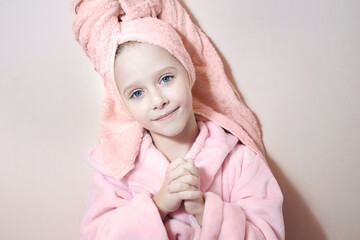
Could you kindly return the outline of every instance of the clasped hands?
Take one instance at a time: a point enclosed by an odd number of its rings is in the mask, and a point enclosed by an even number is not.
[[[202,221],[205,203],[204,200],[203,195],[200,189],[200,179],[198,170],[192,159],[184,159],[179,157],[173,160],[168,167],[164,181],[158,193],[154,195],[153,199],[163,220],[167,214],[177,210],[183,202],[185,211],[195,217],[200,226],[202,226]]]

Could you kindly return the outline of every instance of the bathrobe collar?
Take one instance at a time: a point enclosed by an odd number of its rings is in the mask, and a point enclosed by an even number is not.
[[[227,132],[218,125],[210,121],[203,122],[198,120],[197,123],[200,131],[195,141],[185,157],[185,159],[192,158],[199,170],[201,185],[201,191],[206,192],[226,157],[239,141],[237,137]],[[136,160],[135,168],[125,177],[129,185],[136,193],[136,187],[140,192],[143,188],[153,194],[155,194],[160,189],[167,169],[170,163],[167,159],[154,145],[150,134],[146,131],[144,134],[139,154]]]

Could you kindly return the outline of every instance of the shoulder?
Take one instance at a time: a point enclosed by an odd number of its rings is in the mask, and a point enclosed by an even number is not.
[[[239,141],[239,139],[231,133],[226,130],[223,128],[218,124],[210,120],[202,122],[198,125],[202,128],[206,128],[207,130],[206,144],[204,145],[208,145],[205,147],[215,148],[219,148],[223,149],[226,153],[229,153]]]
[[[238,168],[246,167],[255,162],[262,163],[266,165],[266,160],[259,154],[246,145],[241,142],[238,137],[237,137],[230,132],[225,129],[218,124],[210,120],[200,122],[208,130],[209,135],[207,141],[207,147],[216,148],[220,148],[227,152],[227,156],[224,163],[226,164],[230,164],[234,167]]]
[[[230,152],[229,155],[229,159],[232,160],[236,160],[237,162],[241,161],[242,165],[249,165],[258,155],[257,153],[252,150],[247,146],[240,142],[238,142]]]
[[[224,162],[223,170],[226,172],[231,172],[237,176],[241,175],[246,171],[250,171],[258,169],[266,169],[270,170],[265,159],[259,154],[240,142],[238,142],[230,152]]]

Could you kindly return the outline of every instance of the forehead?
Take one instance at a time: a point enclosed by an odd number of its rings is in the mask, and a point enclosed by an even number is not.
[[[160,47],[154,45],[143,43],[138,43],[138,44],[127,46],[125,46],[122,50],[116,57],[114,67],[114,76],[118,87],[122,88],[132,82],[142,80],[154,75],[159,70],[169,66],[179,70],[183,68],[182,64],[171,54],[164,49]]]

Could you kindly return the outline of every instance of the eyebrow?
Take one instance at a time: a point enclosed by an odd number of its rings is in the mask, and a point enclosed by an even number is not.
[[[157,76],[161,73],[161,72],[172,69],[176,69],[175,67],[171,66],[167,66],[165,67],[160,69],[153,74]],[[123,93],[124,95],[128,90],[129,89],[134,87],[134,85],[139,84],[137,83],[142,81],[137,80],[135,81],[124,88]]]

